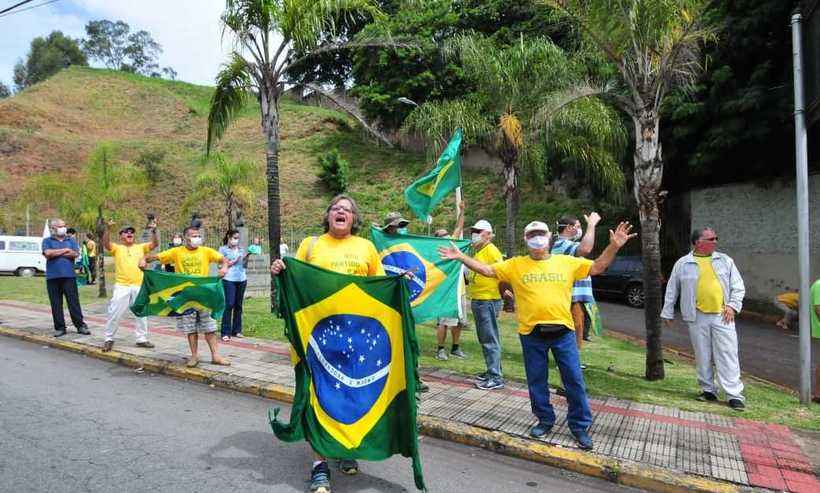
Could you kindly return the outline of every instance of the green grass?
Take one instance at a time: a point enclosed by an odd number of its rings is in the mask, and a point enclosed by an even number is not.
[[[49,303],[46,287],[46,281],[44,276],[39,276],[31,278],[22,278],[4,275],[0,277],[0,300],[11,300],[48,305]],[[81,304],[85,305],[108,301],[105,299],[98,298],[98,285],[91,286],[79,286]]]
[[[600,397],[610,396],[644,403],[661,405],[691,411],[699,411],[771,422],[799,428],[820,431],[820,405],[814,403],[809,408],[800,406],[796,395],[746,377],[745,381],[748,409],[741,416],[724,405],[698,402],[694,398],[698,391],[695,369],[689,361],[667,354],[666,377],[663,381],[650,382],[643,378],[645,355],[644,349],[632,343],[611,337],[596,337],[584,347],[582,358],[589,368],[584,372],[589,394]],[[468,357],[464,360],[452,358],[447,361],[435,360],[436,341],[435,327],[429,324],[420,324],[416,331],[421,349],[420,365],[424,367],[439,367],[470,375],[486,370],[474,330],[463,331],[460,344]],[[286,342],[282,321],[270,315],[268,299],[247,299],[245,307],[245,335]],[[525,376],[520,345],[513,316],[504,313],[501,320],[503,355],[502,364],[506,378],[523,381]],[[560,386],[560,377],[552,360],[550,366],[550,384]],[[475,327],[470,319],[470,327]]]

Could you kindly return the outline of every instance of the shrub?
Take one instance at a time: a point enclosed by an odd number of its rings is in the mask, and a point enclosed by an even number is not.
[[[337,149],[332,150],[320,156],[319,161],[321,169],[318,176],[323,183],[327,186],[329,190],[335,194],[343,193],[347,190],[348,184],[349,165],[347,161],[342,159]]]

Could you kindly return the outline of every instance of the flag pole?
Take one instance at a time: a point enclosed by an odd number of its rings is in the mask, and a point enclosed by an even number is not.
[[[455,189],[455,195],[456,217],[457,222],[459,218],[459,213],[461,205],[462,199],[462,190],[461,185]],[[459,239],[463,239],[463,228],[458,238]]]

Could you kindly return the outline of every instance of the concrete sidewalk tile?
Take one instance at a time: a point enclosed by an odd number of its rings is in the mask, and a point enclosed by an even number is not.
[[[500,403],[506,399],[506,396],[499,392],[485,391],[485,394],[462,411],[457,417],[460,422],[467,424],[472,424],[484,415],[496,408]]]

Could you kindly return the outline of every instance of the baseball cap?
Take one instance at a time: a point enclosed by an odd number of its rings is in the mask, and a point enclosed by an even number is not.
[[[491,225],[489,221],[483,219],[478,221],[469,229],[473,230],[482,231],[488,231],[492,233],[493,230]]]
[[[134,227],[130,225],[126,225],[122,227],[121,227],[118,234],[121,234],[129,230],[133,233],[137,232],[136,231]]]
[[[385,216],[382,228],[385,228],[389,226],[406,227],[409,223],[409,221],[403,218],[399,212],[390,212]]]
[[[524,233],[525,235],[533,231],[541,231],[550,234],[550,230],[548,226],[544,223],[539,221],[533,221],[528,224],[524,229]]]

